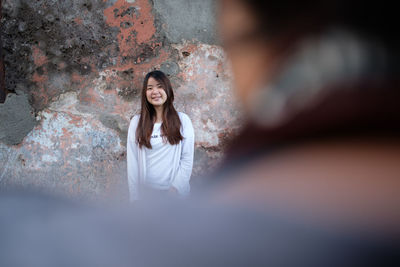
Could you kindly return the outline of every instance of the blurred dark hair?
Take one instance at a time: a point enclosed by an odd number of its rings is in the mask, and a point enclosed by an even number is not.
[[[173,105],[174,95],[172,87],[169,78],[162,72],[157,70],[148,73],[145,77],[143,84],[141,102],[141,112],[136,134],[139,147],[144,146],[148,148],[151,148],[150,140],[154,124],[154,120],[156,115],[156,112],[152,104],[149,103],[146,96],[147,85],[150,77],[161,83],[163,88],[167,95],[167,99],[163,106],[163,120],[161,128],[161,132],[164,137],[171,145],[178,144],[183,138],[180,131],[181,123],[178,114]]]
[[[399,41],[396,19],[399,12],[394,3],[386,1],[365,1],[355,0],[351,1],[337,0],[305,0],[301,1],[285,0],[238,0],[252,11],[258,22],[258,28],[253,32],[241,37],[243,42],[247,38],[261,38],[267,42],[277,42],[279,51],[284,57],[295,46],[296,42],[301,42],[305,37],[318,34],[333,28],[338,28],[350,31],[373,45],[379,42],[379,47],[385,50],[387,65],[384,71],[377,76],[371,75],[364,75],[362,79],[357,81],[333,84],[328,81],[323,86],[329,89],[329,93],[322,96],[310,106],[305,106],[294,113],[281,124],[268,126],[262,126],[250,120],[240,135],[232,141],[226,152],[225,164],[221,169],[227,166],[240,166],[239,162],[244,159],[259,156],[262,151],[270,152],[286,146],[313,140],[321,140],[325,138],[340,138],[353,136],[394,137],[400,137],[400,107],[397,102],[400,96],[399,83]]]
[[[358,33],[381,41],[386,47],[391,48],[396,51],[398,43],[397,25],[396,21],[398,10],[394,6],[395,4],[388,1],[367,1],[355,0],[351,1],[337,0],[305,0],[301,1],[285,0],[272,0],[268,1],[262,0],[240,0],[252,10],[258,19],[259,25],[259,31],[264,37],[271,38],[279,37],[290,33],[301,36],[305,34],[311,34],[332,26],[340,26]]]

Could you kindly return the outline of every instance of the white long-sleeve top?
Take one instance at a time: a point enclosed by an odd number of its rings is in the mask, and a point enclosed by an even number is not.
[[[182,141],[175,145],[171,145],[168,141],[164,142],[161,133],[161,123],[155,123],[150,142],[153,148],[149,149],[145,147],[139,148],[136,139],[136,131],[139,120],[139,115],[134,116],[131,120],[128,132],[127,145],[127,167],[129,191],[131,202],[139,198],[140,185],[145,185],[154,188],[164,190],[168,190],[171,186],[175,187],[180,195],[187,195],[190,190],[190,186],[189,182],[192,170],[194,151],[194,130],[190,118],[182,112],[177,112],[181,121],[181,133],[183,137]]]

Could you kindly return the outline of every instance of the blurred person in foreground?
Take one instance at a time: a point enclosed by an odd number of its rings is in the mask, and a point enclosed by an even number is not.
[[[235,76],[236,91],[246,111],[248,124],[233,142],[221,171],[213,177],[216,184],[186,202],[167,201],[163,198],[161,203],[141,203],[133,207],[104,211],[56,199],[22,193],[0,194],[0,266],[325,266],[399,266],[399,122],[398,63],[397,40],[390,12],[397,10],[385,5],[338,1],[290,1],[220,0],[220,24],[223,41]]]
[[[217,198],[227,202],[253,203],[263,207],[275,207],[307,218],[313,221],[323,221],[381,232],[400,233],[400,125],[399,40],[395,23],[396,11],[388,2],[342,1],[300,1],[220,0],[219,26],[224,47],[231,62],[235,81],[235,90],[247,117],[247,123],[242,132],[232,143],[219,176],[225,179],[215,191]]]

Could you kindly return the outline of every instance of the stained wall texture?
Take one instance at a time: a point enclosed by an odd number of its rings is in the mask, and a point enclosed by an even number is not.
[[[231,77],[223,51],[217,44],[214,26],[214,8],[212,0],[80,0],[68,1],[46,0],[3,0],[2,21],[2,35],[6,82],[6,87],[9,93],[5,102],[0,105],[0,187],[6,187],[10,185],[42,187],[53,190],[59,190],[75,196],[102,197],[117,194],[127,196],[126,167],[126,137],[130,118],[140,110],[139,98],[144,74],[154,69],[160,69],[168,74],[175,89],[177,110],[187,113],[192,120],[196,135],[196,144],[193,183],[200,181],[199,177],[218,163],[224,143],[238,128],[239,116],[231,90]]]
[[[4,103],[6,95],[5,85],[5,81],[4,66],[2,48],[1,50],[2,44],[2,37],[0,34],[0,103]],[[2,17],[1,11],[2,9],[2,0],[0,0],[0,21]]]

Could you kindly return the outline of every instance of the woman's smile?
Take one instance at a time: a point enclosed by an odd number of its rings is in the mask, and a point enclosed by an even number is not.
[[[150,77],[148,81],[146,93],[146,97],[148,102],[154,106],[159,106],[163,105],[166,101],[167,99],[167,95],[163,86],[161,83],[152,77]]]

